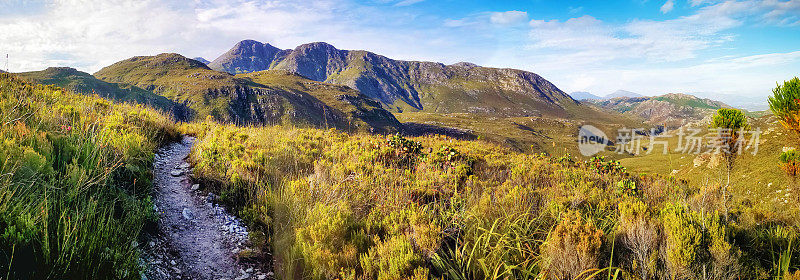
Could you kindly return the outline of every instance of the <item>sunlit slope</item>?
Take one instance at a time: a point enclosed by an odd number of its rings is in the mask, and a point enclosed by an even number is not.
[[[182,107],[162,96],[157,95],[151,92],[129,84],[121,83],[111,83],[100,80],[90,74],[66,67],[51,67],[41,71],[36,71],[17,73],[16,74],[33,82],[48,85],[52,85],[64,88],[82,94],[93,94],[120,102],[128,102],[148,105],[154,108],[173,113],[178,117],[182,112]]]

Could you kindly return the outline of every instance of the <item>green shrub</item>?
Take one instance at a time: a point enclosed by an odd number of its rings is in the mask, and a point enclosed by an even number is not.
[[[601,174],[617,174],[625,172],[625,167],[623,167],[619,161],[611,160],[606,160],[604,156],[594,156],[585,164],[590,168],[596,171]]]
[[[792,180],[795,181],[800,171],[800,153],[796,149],[792,149],[787,151],[782,152],[779,157],[779,162],[781,167]]]
[[[713,279],[736,279],[740,276],[741,266],[738,261],[738,253],[728,241],[729,239],[727,227],[720,215],[716,213],[707,218],[705,223],[706,227],[706,241],[711,258],[712,271]]]
[[[422,154],[422,146],[419,142],[407,139],[397,134],[388,138],[385,143],[386,148],[382,152],[382,159],[385,164],[392,166],[403,167],[407,168],[413,166]]]
[[[800,112],[800,90],[800,80],[797,76],[787,81],[785,81],[783,85],[778,84],[773,90],[773,95],[769,97],[768,101],[770,109],[779,120],[783,126],[799,135],[800,135],[800,115],[797,114]]]

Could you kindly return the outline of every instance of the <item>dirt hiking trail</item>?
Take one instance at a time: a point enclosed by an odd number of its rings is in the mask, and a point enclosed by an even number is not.
[[[263,273],[252,264],[242,264],[237,261],[235,254],[247,245],[247,230],[238,219],[228,214],[223,207],[214,204],[214,194],[201,194],[200,185],[192,183],[190,176],[191,168],[186,161],[195,139],[190,137],[184,137],[181,141],[169,144],[159,149],[154,161],[154,208],[160,217],[157,234],[149,242],[145,259],[149,268],[143,278],[152,279],[264,279],[273,278],[271,273]]]

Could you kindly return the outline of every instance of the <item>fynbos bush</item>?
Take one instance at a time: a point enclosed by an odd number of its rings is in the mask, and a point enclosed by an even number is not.
[[[584,221],[577,212],[569,212],[550,234],[544,247],[544,253],[547,256],[549,265],[548,270],[551,279],[565,280],[574,279],[580,275],[584,271],[598,267],[599,265],[601,250],[603,242],[603,232],[590,223]]]
[[[651,279],[655,274],[658,257],[658,250],[661,239],[660,226],[652,215],[646,204],[638,200],[628,200],[622,202],[618,205],[619,213],[619,223],[618,230],[621,237],[621,245],[629,251],[626,252],[631,271],[637,274],[642,279]]]
[[[694,276],[692,270],[698,257],[703,235],[701,226],[698,215],[685,207],[685,206],[677,204],[668,204],[662,211],[662,216],[666,238],[666,264],[672,279],[690,279]]]

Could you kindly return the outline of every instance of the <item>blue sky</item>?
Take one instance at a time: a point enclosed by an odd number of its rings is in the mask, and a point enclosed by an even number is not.
[[[164,52],[177,52],[191,57],[200,56],[212,60],[241,39],[254,39],[283,48],[293,48],[302,43],[326,41],[342,49],[365,49],[397,59],[436,61],[446,63],[469,61],[485,66],[517,68],[539,73],[567,92],[588,91],[601,96],[622,88],[650,96],[677,91],[711,97],[741,106],[764,108],[764,100],[776,82],[800,75],[800,0],[732,1],[700,0],[540,1],[329,0],[298,1],[210,0],[178,1],[174,0],[48,1],[0,0],[0,52],[10,54],[10,71],[40,70],[50,66],[71,66],[90,73],[119,60],[138,55],[152,55]]]

